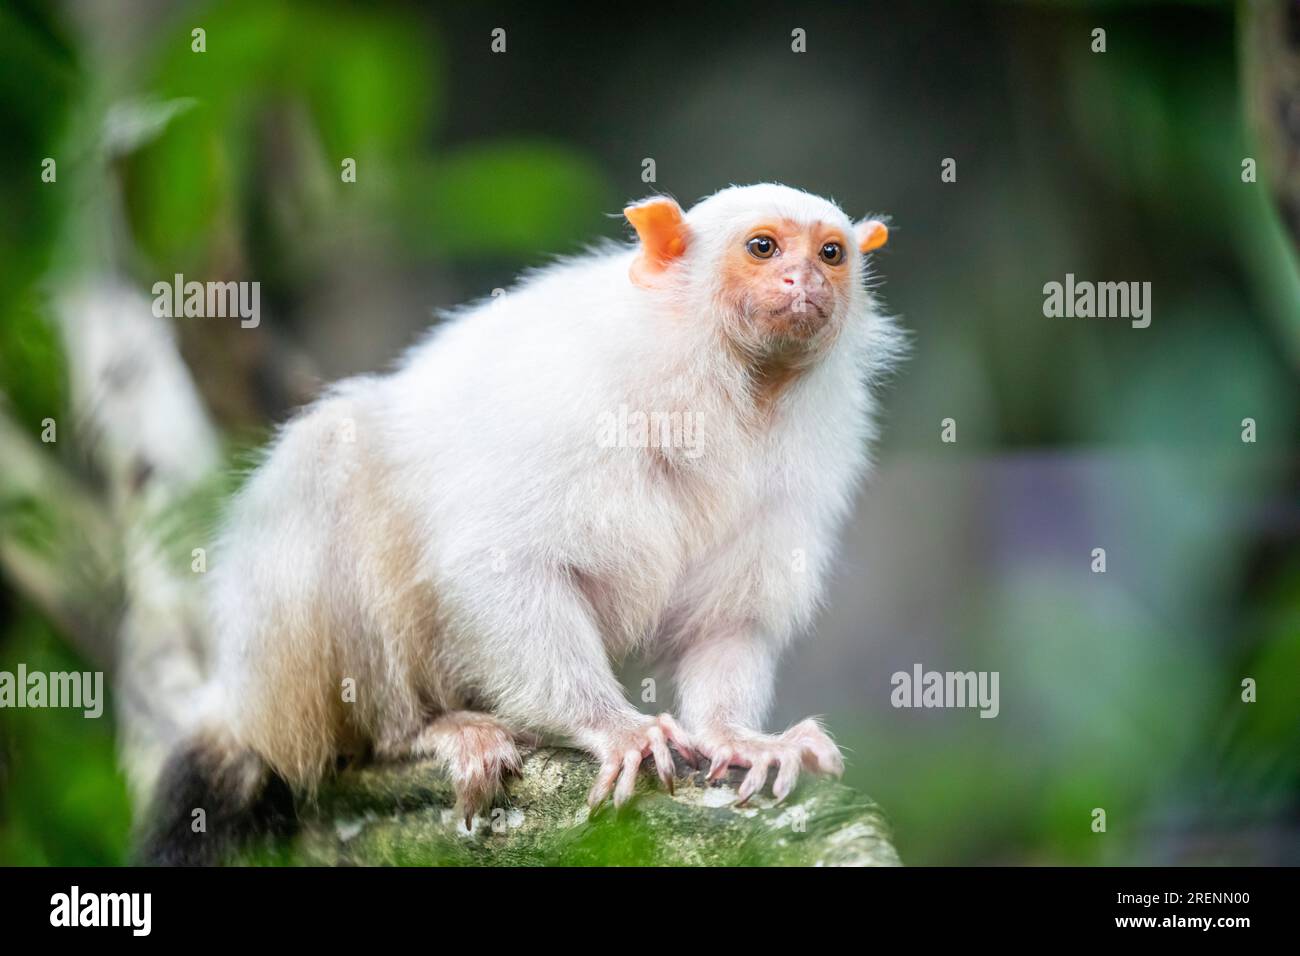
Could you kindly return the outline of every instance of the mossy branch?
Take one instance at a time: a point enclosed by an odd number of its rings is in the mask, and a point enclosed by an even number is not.
[[[870,799],[837,782],[805,776],[793,794],[779,806],[769,795],[756,796],[746,806],[736,806],[740,770],[716,786],[705,783],[701,774],[680,763],[674,796],[660,790],[653,774],[643,773],[635,800],[618,812],[610,804],[589,815],[585,801],[596,767],[586,755],[567,749],[543,748],[526,754],[521,775],[509,782],[506,794],[489,813],[475,817],[471,831],[458,816],[452,784],[435,762],[375,764],[345,771],[322,791],[314,805],[301,808],[302,828],[281,853],[280,862],[308,865],[467,865],[490,866],[620,865],[696,866],[787,865],[891,866],[900,864],[882,813]]]

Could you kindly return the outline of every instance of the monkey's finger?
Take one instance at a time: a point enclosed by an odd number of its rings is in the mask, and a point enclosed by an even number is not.
[[[773,761],[772,756],[766,752],[760,752],[752,761],[748,772],[743,780],[739,789],[737,803],[742,804],[746,802],[765,785],[769,769]]]
[[[838,748],[832,744],[828,753],[819,756],[818,760],[819,766],[822,772],[838,778],[842,776],[844,771],[843,757]]]
[[[662,730],[656,726],[651,726],[647,732],[651,751],[655,761],[657,773],[660,781],[671,796],[674,792],[674,777],[675,765],[665,736]]]
[[[794,750],[785,750],[780,757],[779,769],[773,785],[773,794],[778,802],[783,801],[792,791],[798,778],[801,763],[799,751]]]
[[[458,803],[467,830],[474,830],[473,821],[476,814],[486,809],[491,802],[492,788],[484,775],[479,775],[466,778],[458,783]]]
[[[734,753],[730,747],[722,746],[715,749],[712,756],[712,762],[706,779],[710,782],[716,782],[726,775]]]
[[[844,769],[843,758],[839,749],[827,735],[823,734],[816,738],[803,742],[803,761],[806,766],[821,773],[838,777],[842,775]]]
[[[808,718],[791,728],[782,735],[783,740],[795,744],[802,752],[803,766],[810,771],[839,776],[843,773],[843,758],[838,747],[816,719]]]
[[[619,809],[628,802],[633,794],[642,757],[641,751],[635,749],[629,749],[624,755],[620,773],[614,792],[614,806]]]
[[[610,795],[622,765],[616,760],[607,760],[600,768],[596,779],[588,797],[588,806],[594,810]]]
[[[659,723],[669,740],[690,766],[696,770],[699,766],[699,758],[688,736],[673,717],[669,714],[663,713],[658,716]]]
[[[499,760],[500,776],[518,776],[522,775],[522,758],[516,749],[512,748],[503,754]]]

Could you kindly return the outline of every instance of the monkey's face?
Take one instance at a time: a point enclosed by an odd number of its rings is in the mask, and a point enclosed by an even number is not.
[[[803,224],[790,220],[759,220],[744,231],[743,237],[724,252],[721,292],[729,309],[749,325],[746,335],[782,343],[807,342],[825,330],[840,315],[839,305],[849,297],[853,286],[856,249],[842,227],[821,222]]]
[[[687,217],[674,200],[655,196],[627,208],[624,213],[637,232],[641,247],[631,263],[630,276],[636,285],[670,292],[684,311],[720,322],[723,336],[747,356],[784,354],[795,358],[814,357],[835,340],[837,331],[867,302],[864,284],[865,254],[886,243],[888,231],[883,222],[867,218],[855,224],[835,205],[817,196],[775,184],[727,188],[698,203]]]

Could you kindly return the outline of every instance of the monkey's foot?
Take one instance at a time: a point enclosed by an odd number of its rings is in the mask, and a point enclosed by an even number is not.
[[[412,748],[413,753],[432,756],[442,761],[446,766],[457,793],[457,810],[470,828],[474,814],[488,808],[498,793],[506,774],[519,774],[522,764],[513,733],[503,724],[488,714],[470,711],[455,711],[443,714],[426,727],[418,736]]]
[[[632,797],[639,769],[645,757],[653,754],[658,777],[670,794],[674,791],[674,763],[669,744],[676,748],[688,762],[695,763],[695,754],[687,736],[673,717],[665,713],[657,717],[645,718],[637,724],[601,733],[589,748],[600,764],[596,779],[588,797],[588,805],[595,810],[612,792],[615,808],[625,804]]]
[[[732,730],[701,734],[698,739],[699,750],[712,761],[707,777],[710,782],[720,780],[732,766],[749,768],[738,790],[738,803],[743,803],[764,787],[770,769],[775,765],[777,772],[772,791],[778,801],[784,800],[794,788],[801,768],[814,772],[839,776],[843,771],[843,759],[838,747],[815,718],[808,718],[779,735],[739,732]]]

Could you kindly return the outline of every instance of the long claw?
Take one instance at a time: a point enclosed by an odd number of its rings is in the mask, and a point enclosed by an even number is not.
[[[786,799],[792,791],[799,775],[800,761],[797,755],[790,754],[782,756],[776,778],[773,785],[773,794],[778,803]]]
[[[629,750],[624,755],[621,770],[614,791],[614,805],[617,810],[629,801],[634,793],[637,775],[642,759],[641,753],[637,750]]]
[[[603,764],[599,771],[598,776],[588,796],[588,805],[590,809],[595,810],[608,798],[618,776],[622,764],[612,761]]]
[[[670,794],[674,794],[674,777],[675,768],[665,733],[656,725],[650,728],[647,734],[650,744],[650,749],[655,761],[657,773],[661,782]]]
[[[698,756],[687,735],[673,717],[666,712],[658,716],[659,723],[669,740],[690,766],[695,769],[699,769],[699,761]]]
[[[730,748],[723,747],[715,750],[710,768],[706,778],[708,782],[714,783],[723,778],[729,769],[732,755]]]
[[[737,804],[744,804],[764,786],[772,759],[768,754],[761,754],[754,760],[739,789]]]

